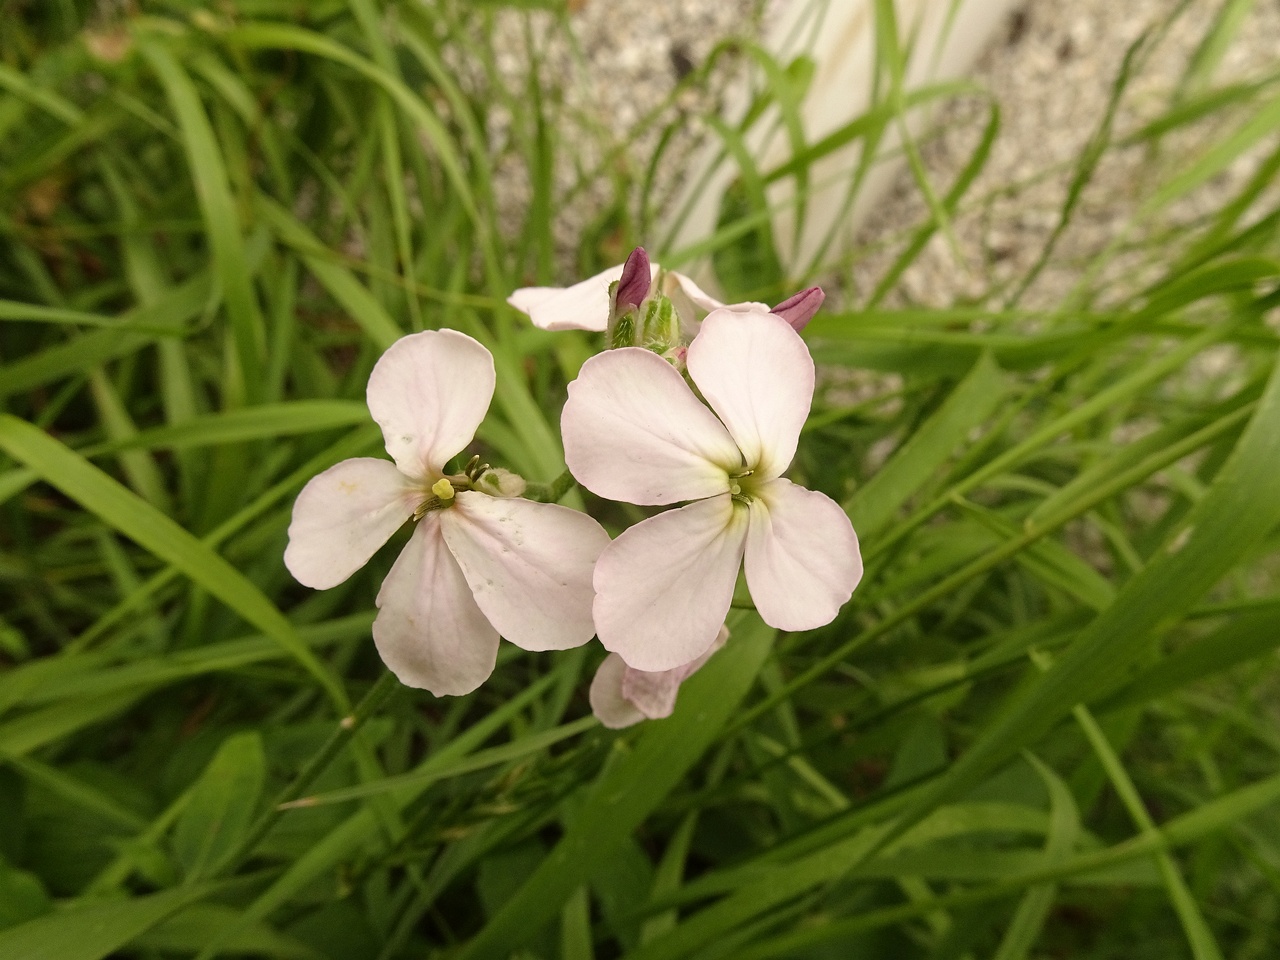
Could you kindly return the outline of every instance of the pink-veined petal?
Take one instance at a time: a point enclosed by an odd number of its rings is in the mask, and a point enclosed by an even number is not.
[[[778,478],[760,487],[750,506],[750,520],[745,555],[746,579],[757,611],[766,623],[779,629],[795,631],[817,628],[833,620],[860,580],[863,570],[858,541],[847,515],[838,504],[820,492],[810,490]]]
[[[687,664],[663,672],[647,672],[628,667],[622,676],[621,685],[622,697],[648,719],[661,719],[669,716],[673,713],[681,684],[700,669],[727,641],[729,634],[728,628],[722,625],[711,647],[699,657]]]
[[[354,458],[339,463],[308,481],[295,502],[283,562],[299,583],[317,589],[326,589],[340,584],[368,562],[371,557],[412,514],[421,495],[391,461],[372,458]]]
[[[638,347],[609,350],[585,361],[577,379],[570,384],[561,422],[567,464],[574,477],[586,488],[603,497],[637,504],[660,505],[717,495],[728,490],[727,470],[735,470],[742,460],[736,444],[714,414],[699,402],[677,371],[658,355]]]
[[[610,653],[600,665],[590,685],[589,700],[593,713],[603,726],[612,729],[621,729],[635,724],[645,719],[645,715],[624,698],[622,691],[623,677],[629,669],[618,654]]]
[[[748,511],[726,494],[650,517],[625,531],[602,553],[596,567],[594,615],[597,632],[605,648],[620,654],[631,668],[652,672],[669,670],[694,661],[712,646],[729,609],[746,539]]]
[[[403,472],[417,479],[439,478],[447,461],[467,447],[486,413],[495,389],[495,371],[492,356],[482,344],[461,332],[448,329],[411,334],[393,343],[373,367],[365,396],[372,416],[382,430],[387,451]]]
[[[506,639],[526,650],[560,650],[580,646],[594,637],[592,576],[595,562],[610,540],[601,526],[588,515],[556,504],[493,497],[474,491],[459,492],[454,505],[439,512],[444,539],[469,584],[477,606]]]
[[[529,287],[517,289],[507,298],[509,304],[529,316],[534,325],[549,332],[575,329],[600,332],[606,329],[609,317],[609,285],[621,278],[624,264],[618,264],[567,288],[543,287]],[[659,268],[657,264],[650,264],[651,277],[655,276]]]
[[[688,351],[687,364],[689,374],[742,451],[748,465],[761,479],[778,477],[790,463],[811,404],[815,380],[814,364],[805,343],[784,319],[765,310],[735,311],[724,309],[710,313]]]
[[[491,625],[473,599],[470,587],[441,536],[439,510],[426,513],[383,583],[375,601],[379,609],[371,631],[382,660],[405,685],[426,689],[437,696],[466,694],[479,687],[494,669],[499,641],[498,631]]]

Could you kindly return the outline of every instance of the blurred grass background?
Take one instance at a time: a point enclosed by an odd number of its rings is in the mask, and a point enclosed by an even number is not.
[[[902,273],[979,198],[968,193],[1000,131],[992,96],[961,176],[936,184],[913,162],[927,213],[881,242],[893,252],[873,284],[785,275],[768,231],[767,184],[794,177],[803,197],[806,165],[849,141],[872,148],[922,101],[977,92],[968,84],[902,96],[902,43],[888,2],[876,4],[883,95],[872,111],[778,170],[758,170],[734,146],[771,104],[786,118],[809,81],[804,62],[774,65],[742,124],[710,127],[742,169],[716,231],[698,250],[661,250],[665,208],[648,158],[606,141],[579,179],[611,190],[567,264],[554,232],[568,195],[554,171],[577,161],[554,88],[535,68],[512,84],[487,41],[496,16],[541,16],[570,29],[557,4],[259,0],[119,5],[62,0],[0,6],[0,808],[0,958],[256,958],[587,957],[1264,958],[1280,955],[1280,683],[1280,382],[1277,373],[1280,74],[1217,86],[1203,66],[1230,42],[1246,3],[1228,0],[1209,24],[1192,80],[1154,121],[1120,145],[1108,110],[1079,158],[1052,239],[1024,276],[938,309],[899,296]],[[375,593],[397,544],[342,587],[316,594],[293,583],[280,562],[292,498],[310,476],[345,456],[381,454],[362,391],[378,353],[405,332],[448,325],[480,338],[496,354],[500,390],[481,436],[488,459],[545,482],[564,468],[556,427],[565,384],[595,347],[587,337],[532,331],[503,301],[514,286],[584,277],[643,241],[669,267],[709,255],[732,296],[774,300],[814,280],[841,294],[805,334],[827,373],[792,476],[845,504],[862,539],[868,575],[838,620],[818,632],[778,636],[740,608],[729,648],[684,687],[675,717],[613,735],[591,720],[584,697],[599,647],[553,656],[504,648],[495,677],[471,697],[440,700],[389,682],[368,638]],[[1149,160],[1135,177],[1139,215],[1123,241],[1150,269],[1112,276],[1105,250],[1051,309],[1020,307],[1018,294],[1045,268],[1102,158],[1138,145]],[[1255,160],[1243,187],[1172,232],[1144,227],[1245,156]],[[523,166],[530,194],[518,217],[500,213],[491,172],[501,163]],[[1162,25],[1156,22],[1115,69],[1116,110]],[[722,61],[765,56],[743,39],[686,74],[679,89],[703,86]],[[485,124],[500,108],[513,124],[497,157]]]

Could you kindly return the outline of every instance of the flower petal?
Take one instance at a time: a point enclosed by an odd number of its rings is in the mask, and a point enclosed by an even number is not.
[[[471,590],[441,535],[439,510],[425,515],[384,581],[376,599],[379,612],[371,629],[380,657],[405,685],[427,689],[436,696],[461,695],[473,691],[489,677],[496,663],[499,635],[475,603]]]
[[[650,517],[625,531],[602,553],[596,566],[594,615],[597,632],[605,648],[620,654],[632,668],[652,672],[669,670],[694,661],[713,645],[731,602],[747,534],[747,510],[736,508],[730,496],[726,494]]]
[[[680,313],[684,315],[683,305],[680,301],[681,294],[706,314],[726,305],[707,294],[689,276],[672,270],[665,273],[662,292],[675,302]]]
[[[624,675],[629,669],[618,654],[610,653],[601,664],[594,677],[589,690],[589,700],[593,713],[603,726],[612,729],[621,729],[635,724],[645,719],[645,715],[623,697],[622,688]]]
[[[664,359],[640,347],[608,350],[584,362],[577,379],[570,384],[561,422],[567,464],[574,477],[596,495],[636,504],[657,505],[713,496],[727,491],[727,472],[741,464],[741,454],[723,425],[696,398],[679,373]]]
[[[415,479],[439,478],[447,461],[464,449],[470,441],[488,409],[495,387],[495,371],[492,356],[480,342],[455,330],[437,330],[411,334],[393,343],[376,363],[369,380],[366,395],[371,415],[382,429],[387,451],[404,473]]]
[[[723,647],[729,636],[728,628],[722,625],[711,647],[696,659],[685,665],[661,672],[647,672],[628,667],[621,678],[621,696],[647,719],[660,719],[670,716],[674,711],[680,685],[704,665],[716,651]]]
[[[710,313],[689,349],[687,359],[689,374],[740,448],[748,466],[763,480],[779,476],[790,464],[812,400],[815,378],[814,365],[806,344],[783,318],[762,310],[736,311],[726,309]]]
[[[857,538],[848,517],[838,504],[820,492],[810,490],[778,478],[760,488],[750,507],[750,521],[745,554],[745,567],[748,586],[758,613],[767,624],[776,628],[795,631],[813,629],[833,620],[860,580],[863,570]]]
[[[597,522],[585,514],[560,505],[493,497],[472,490],[458,493],[455,505],[439,512],[444,539],[471,588],[476,603],[504,638],[527,650],[559,650],[580,646],[594,637],[592,571],[600,553],[609,543],[609,537]]]
[[[301,584],[317,589],[327,589],[341,583],[363,566],[415,510],[418,493],[391,461],[371,458],[354,458],[339,463],[308,481],[295,502],[284,557],[285,566]]]
[[[624,264],[619,264],[567,288],[543,287],[529,287],[517,289],[507,298],[509,304],[529,316],[534,325],[544,330],[557,331],[576,329],[600,332],[607,328],[609,316],[609,285],[622,277]],[[656,275],[659,268],[657,264],[650,264],[651,278]]]

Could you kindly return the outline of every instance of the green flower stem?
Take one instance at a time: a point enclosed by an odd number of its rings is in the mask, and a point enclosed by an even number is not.
[[[527,484],[524,496],[527,499],[538,502],[555,503],[562,499],[577,482],[567,469],[552,482],[545,484]]]

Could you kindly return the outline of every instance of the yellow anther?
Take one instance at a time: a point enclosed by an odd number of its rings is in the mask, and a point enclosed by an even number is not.
[[[454,487],[448,478],[442,478],[432,485],[431,490],[436,497],[442,501],[451,500],[455,495]]]

